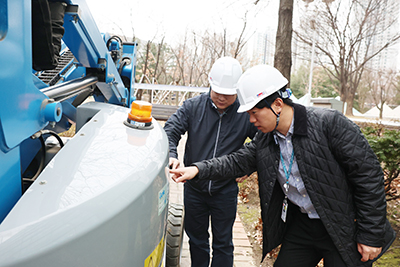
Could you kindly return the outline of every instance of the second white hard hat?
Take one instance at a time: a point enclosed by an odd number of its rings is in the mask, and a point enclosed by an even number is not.
[[[279,90],[283,87],[288,84],[288,80],[275,68],[271,66],[267,65],[257,65],[245,71],[241,77],[238,82],[238,86],[237,93],[240,104],[238,111],[238,113],[245,112],[253,108],[259,102],[263,99],[271,95]]]
[[[232,95],[236,94],[237,83],[239,79],[242,74],[242,68],[238,60],[231,57],[222,57],[215,61],[213,65],[209,74],[209,80],[211,87],[211,89],[217,93],[227,95]]]

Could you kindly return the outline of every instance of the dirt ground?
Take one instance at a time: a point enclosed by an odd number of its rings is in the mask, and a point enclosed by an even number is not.
[[[253,256],[256,263],[260,263],[262,255],[262,223],[260,215],[260,210],[258,190],[258,181],[257,176],[254,172],[246,181],[239,185],[238,211],[243,225],[246,231],[253,249]],[[393,227],[397,232],[397,236],[395,241],[389,249],[378,261],[374,263],[373,267],[389,267],[400,266],[400,200],[388,201],[388,214],[387,216]],[[279,248],[267,254],[267,255],[260,267],[272,267],[279,251]],[[323,262],[321,261],[317,267],[323,267]],[[398,187],[400,193],[400,184]]]

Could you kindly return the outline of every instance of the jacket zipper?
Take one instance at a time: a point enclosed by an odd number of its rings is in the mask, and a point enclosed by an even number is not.
[[[222,122],[222,118],[225,113],[224,111],[222,114],[219,114],[219,122],[217,134],[216,139],[215,145],[214,149],[213,158],[215,158],[216,154],[220,132]],[[209,195],[212,196],[211,190],[212,184],[212,180],[209,180],[209,184],[208,189]]]

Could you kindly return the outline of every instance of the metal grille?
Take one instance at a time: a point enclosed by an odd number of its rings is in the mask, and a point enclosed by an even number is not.
[[[62,78],[62,77],[73,65],[74,57],[71,51],[67,50],[69,51],[64,52],[59,59],[59,63],[55,69],[51,70],[46,70],[39,73],[38,78],[50,86],[57,84]]]

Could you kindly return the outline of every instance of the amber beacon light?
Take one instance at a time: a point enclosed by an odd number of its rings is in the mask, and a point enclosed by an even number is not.
[[[140,129],[151,129],[154,127],[152,123],[152,115],[151,117],[152,106],[153,105],[148,102],[144,101],[133,101],[131,106],[131,110],[126,121],[124,121],[124,124],[130,127]]]

